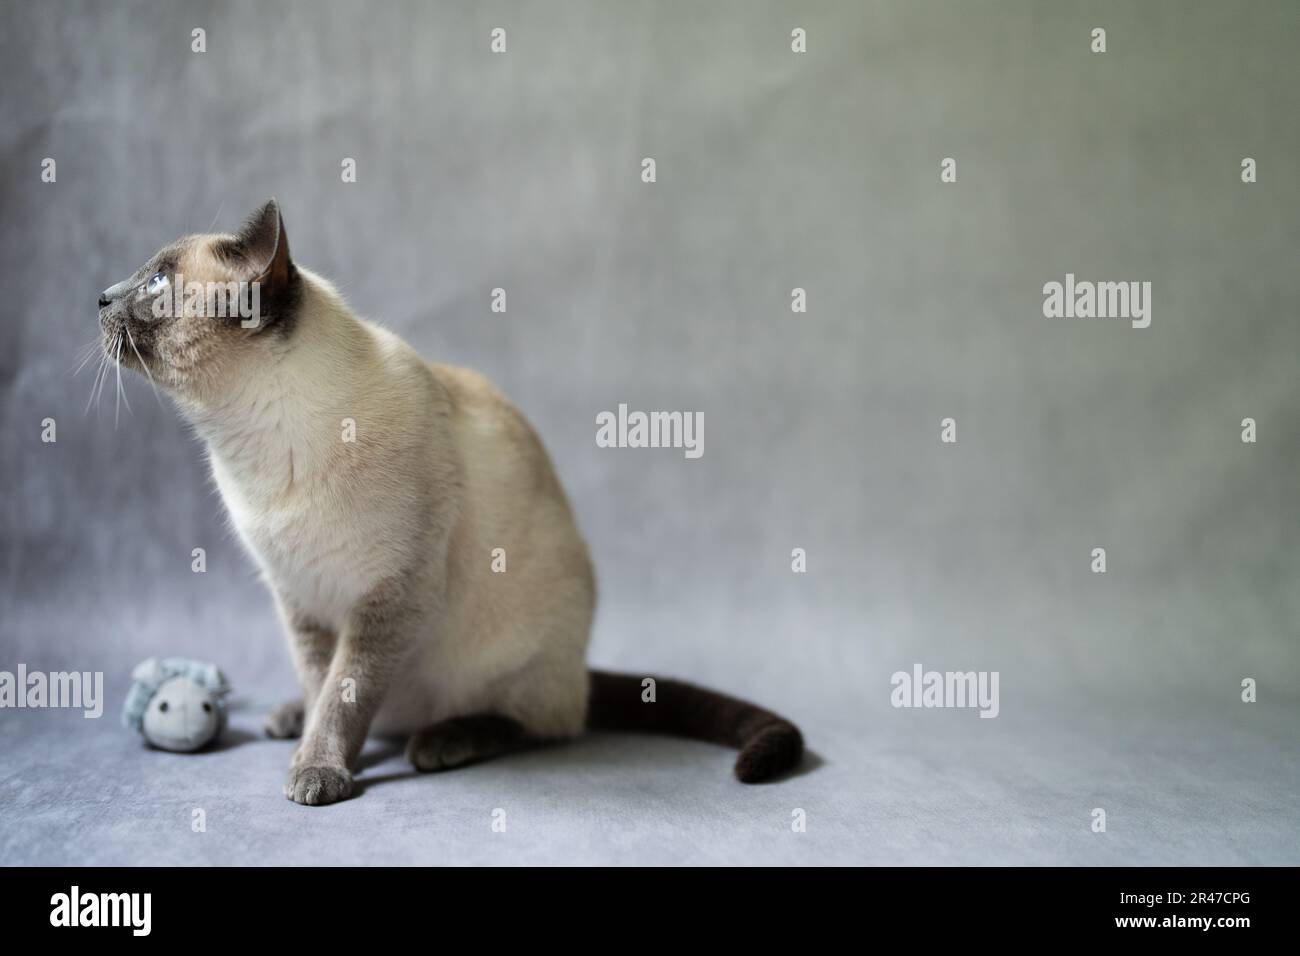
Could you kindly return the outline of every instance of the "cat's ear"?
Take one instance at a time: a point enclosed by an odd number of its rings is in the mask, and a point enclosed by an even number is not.
[[[287,236],[278,204],[275,199],[270,199],[250,216],[238,233],[222,239],[217,246],[217,253],[234,267],[242,280],[250,284],[258,296],[259,321],[255,326],[260,329],[275,326],[291,330],[296,315],[301,281],[290,256]]]
[[[288,288],[293,267],[289,252],[288,241],[278,203],[272,198],[250,216],[242,228],[228,243],[225,251],[242,262],[249,273],[249,281],[259,281],[273,294]]]

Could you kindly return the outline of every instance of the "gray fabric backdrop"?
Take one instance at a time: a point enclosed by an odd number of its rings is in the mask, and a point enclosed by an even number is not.
[[[0,369],[4,444],[0,668],[105,670],[114,712],[133,663],[154,652],[216,659],[257,707],[292,690],[292,675],[267,597],[227,529],[196,441],[140,380],[124,382],[134,412],[114,427],[111,381],[98,410],[84,414],[92,369],[72,377],[78,349],[95,335],[95,295],[180,233],[233,226],[268,195],[279,197],[296,259],[335,280],[358,311],[395,329],[431,358],[481,369],[515,400],[546,441],[594,552],[602,594],[591,658],[602,665],[682,675],[758,698],[802,721],[822,762],[799,786],[830,788],[849,817],[871,802],[865,781],[891,777],[931,732],[965,741],[949,754],[978,778],[981,745],[1011,756],[1083,834],[1111,758],[1136,772],[1168,743],[1161,728],[1190,726],[1240,759],[1207,784],[1205,755],[1170,756],[1164,780],[1132,788],[1156,822],[1190,789],[1211,849],[1196,860],[1296,861],[1300,558],[1297,254],[1300,249],[1300,7],[1293,3],[957,3],[4,3],[0,49],[3,114]],[[889,676],[912,666],[1001,672],[1001,719],[891,709]],[[618,406],[702,411],[706,453],[597,448],[594,416]],[[1044,318],[1042,285],[1065,278],[1150,281],[1153,324]],[[990,822],[979,800],[967,823],[894,819],[900,858],[934,860]],[[58,770],[43,790],[11,762],[7,796],[33,815],[58,808]],[[49,713],[22,725],[52,754],[72,735],[117,731]],[[1044,769],[1071,733],[1091,735],[1092,758],[1082,778]],[[919,766],[903,805],[953,785],[938,769]],[[1162,853],[1157,823],[1132,838],[1155,863],[1194,858]],[[800,860],[853,859],[854,831]],[[507,28],[508,53],[489,53],[489,30]],[[1259,679],[1259,703],[1239,701],[1242,678]],[[1008,785],[1027,820],[1042,802]],[[1108,549],[1108,573],[1090,572],[1092,548]],[[791,313],[791,288],[807,289],[808,313]],[[492,288],[507,289],[508,313],[489,311]],[[957,420],[958,443],[939,442],[943,417]],[[792,28],[807,29],[808,53],[790,52]],[[957,183],[940,183],[942,158],[957,159]],[[793,547],[807,549],[808,573],[791,573]],[[1089,51],[1094,26],[1108,29],[1105,54]],[[1240,441],[1242,418],[1258,421],[1258,443]],[[207,549],[207,573],[191,573],[192,548]],[[1258,160],[1258,183],[1240,181],[1245,156]],[[740,840],[725,827],[689,845]],[[206,29],[207,53],[191,52],[192,28]],[[357,183],[341,182],[342,158],[356,159]],[[657,160],[657,183],[640,181],[645,156]],[[1045,861],[1089,859],[1064,844]],[[57,443],[40,441],[45,417],[57,420]],[[57,160],[57,182],[41,182],[43,158]]]

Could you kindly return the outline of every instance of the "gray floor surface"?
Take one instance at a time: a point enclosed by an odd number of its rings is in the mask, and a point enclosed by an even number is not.
[[[372,740],[364,756],[358,797],[333,807],[308,809],[285,800],[279,790],[292,745],[263,739],[258,732],[264,701],[238,700],[223,744],[212,752],[181,756],[148,750],[109,713],[95,721],[67,711],[11,711],[0,725],[0,861],[6,864],[108,865],[297,864],[976,864],[1084,865],[1295,864],[1300,861],[1300,776],[1293,709],[1240,704],[1218,713],[1131,718],[1110,708],[1086,718],[1056,721],[1049,709],[980,721],[972,712],[874,710],[858,729],[818,720],[804,726],[813,751],[800,772],[778,783],[747,788],[730,777],[731,753],[711,745],[665,738],[601,735],[440,775],[417,775],[402,759],[400,744]],[[1094,834],[1090,826],[1095,807],[1107,810],[1107,832]],[[793,830],[796,809],[805,811],[806,832]],[[195,832],[198,809],[206,828]]]

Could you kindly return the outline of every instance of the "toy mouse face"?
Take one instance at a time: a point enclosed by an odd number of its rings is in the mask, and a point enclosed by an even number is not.
[[[198,749],[215,737],[219,728],[219,716],[217,704],[209,690],[190,678],[183,676],[175,676],[166,680],[157,688],[144,713],[142,731],[147,741],[157,747],[168,750],[186,752]]]

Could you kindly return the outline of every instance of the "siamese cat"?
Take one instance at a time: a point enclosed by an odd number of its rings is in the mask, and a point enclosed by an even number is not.
[[[743,782],[768,781],[800,761],[803,741],[795,725],[765,709],[690,684],[644,678],[588,670],[584,659],[596,598],[589,553],[543,446],[521,413],[484,377],[465,369],[428,363],[395,334],[355,316],[329,282],[292,261],[280,209],[271,199],[234,235],[196,235],[174,242],[99,297],[99,319],[107,360],[141,373],[170,395],[205,442],[212,472],[235,530],[272,591],[303,695],[271,712],[265,731],[274,738],[300,737],[283,790],[297,804],[322,805],[346,799],[353,789],[352,768],[369,733],[409,735],[406,756],[421,772],[456,768],[538,742],[573,737],[590,728],[678,734],[739,748],[734,774]],[[494,549],[505,550],[507,573],[493,572]]]

